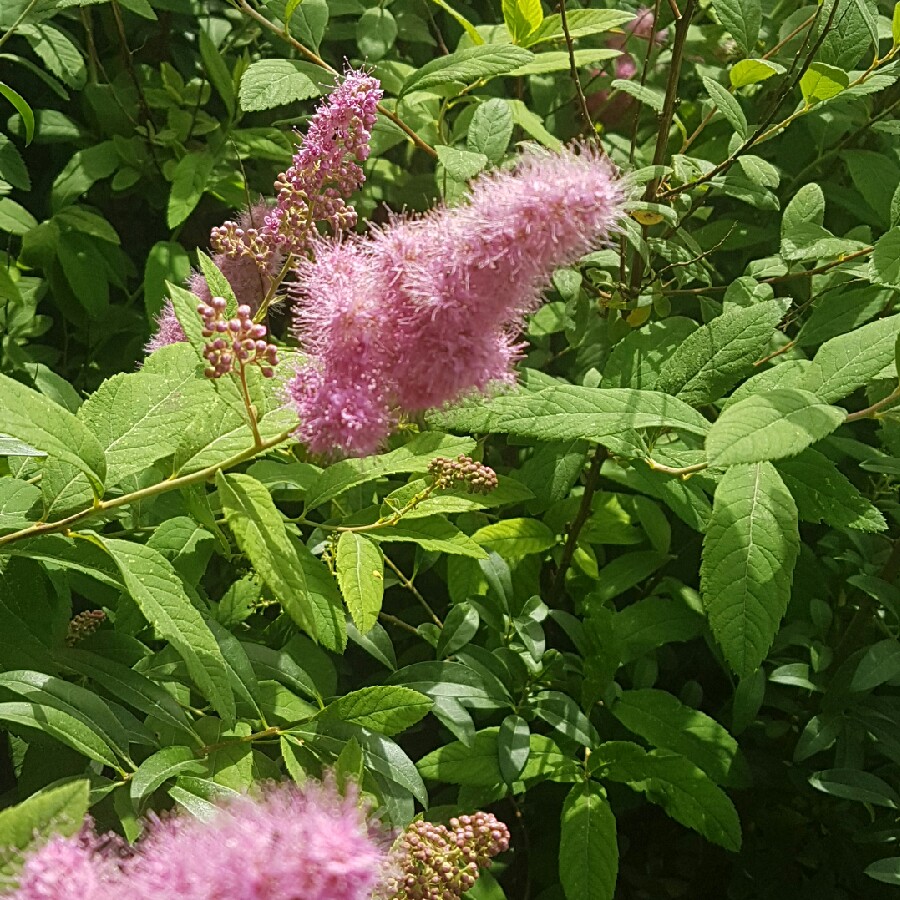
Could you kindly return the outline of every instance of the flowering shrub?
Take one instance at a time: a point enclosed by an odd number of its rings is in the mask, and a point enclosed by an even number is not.
[[[678,898],[888,897],[900,882],[895,816],[900,803],[898,440],[900,12],[888,0],[674,1],[649,7],[603,3],[233,0],[4,0],[0,5],[0,594],[0,890],[18,900],[129,896],[520,900]]]

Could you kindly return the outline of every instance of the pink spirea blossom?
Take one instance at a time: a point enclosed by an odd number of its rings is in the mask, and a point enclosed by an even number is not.
[[[465,202],[454,208],[442,207],[418,219],[398,219],[366,240],[347,241],[318,249],[315,260],[299,266],[295,326],[309,358],[286,388],[302,422],[297,435],[318,455],[364,455],[378,448],[401,413],[412,414],[459,399],[464,394],[513,380],[512,366],[521,351],[517,341],[525,315],[536,308],[555,268],[573,262],[608,236],[621,215],[623,192],[610,163],[588,147],[552,153],[528,151],[513,170],[490,173],[475,181]]]
[[[287,171],[279,175],[274,185],[278,195],[273,207],[261,199],[238,219],[213,228],[210,238],[214,261],[231,285],[239,302],[256,310],[269,291],[288,253],[301,256],[309,252],[319,233],[318,225],[327,226],[334,235],[356,226],[356,210],[345,201],[366,180],[361,164],[368,158],[371,133],[377,117],[377,106],[383,94],[378,80],[363,71],[348,69],[333,91],[317,109]],[[168,300],[157,319],[157,330],[144,350],[149,353],[161,346],[187,339]],[[208,304],[212,295],[201,272],[193,272],[187,287]]]
[[[27,859],[18,879],[18,888],[14,893],[4,896],[14,900],[105,900],[112,897],[105,892],[119,872],[112,857],[104,851],[104,841],[93,834],[89,826],[70,838],[56,835],[38,847]]]
[[[311,785],[300,789],[293,786],[272,787],[255,797],[239,797],[221,806],[207,822],[181,814],[153,819],[131,853],[116,858],[98,850],[99,838],[54,838],[27,859],[16,891],[2,896],[7,900],[222,900],[369,900],[387,871],[388,843],[372,829],[354,796],[342,797],[329,785]]]

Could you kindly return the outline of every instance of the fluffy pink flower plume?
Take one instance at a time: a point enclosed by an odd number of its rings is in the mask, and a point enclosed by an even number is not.
[[[623,191],[609,162],[588,147],[579,147],[555,153],[527,152],[512,171],[497,171],[476,179],[465,202],[456,208],[440,208],[419,219],[399,219],[366,240],[350,240],[320,247],[314,260],[301,263],[298,272],[296,329],[309,358],[286,388],[302,422],[298,434],[314,454],[363,455],[377,451],[401,413],[412,414],[449,403],[470,392],[513,380],[512,365],[519,353],[517,341],[525,315],[536,308],[554,270],[575,260],[608,237],[622,214]]]
[[[288,254],[307,254],[318,234],[317,224],[321,222],[337,234],[356,225],[356,211],[344,200],[359,188],[365,179],[361,164],[369,155],[369,141],[382,94],[378,80],[363,71],[348,70],[329,97],[319,106],[289,168],[276,179],[277,199],[272,208],[264,199],[255,204],[236,221],[228,221],[212,230],[210,240],[214,261],[230,283],[240,304],[249,305],[254,312],[268,293]],[[145,348],[148,353],[170,343],[186,339],[169,300],[158,316],[156,333]],[[187,287],[208,304],[211,300],[210,291],[201,272],[194,272]]]
[[[82,836],[74,838],[53,838],[26,860],[17,891],[3,895],[6,900],[243,900],[369,900],[386,873],[387,843],[372,831],[354,797],[341,798],[331,787],[320,785],[299,789],[293,786],[272,787],[257,798],[241,797],[222,806],[211,820],[204,822],[182,814],[153,820],[131,855],[117,856],[105,852],[99,839]]]

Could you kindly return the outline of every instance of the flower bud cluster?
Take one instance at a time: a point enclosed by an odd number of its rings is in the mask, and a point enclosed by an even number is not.
[[[69,646],[74,646],[77,642],[94,633],[106,619],[106,613],[100,609],[84,611],[77,614],[69,623],[65,643]]]
[[[267,235],[256,228],[243,228],[241,224],[228,220],[223,225],[214,227],[210,234],[210,246],[215,252],[229,259],[236,259],[243,256],[252,258],[262,270],[266,270],[274,252],[271,240]]]
[[[392,854],[398,872],[389,882],[387,896],[394,900],[456,900],[473,887],[479,875],[479,869],[489,867],[493,857],[509,848],[509,832],[507,826],[490,813],[478,812],[473,815],[450,819],[449,827],[424,821],[413,822],[395,843]]]
[[[242,368],[247,365],[258,365],[264,377],[271,378],[274,374],[274,367],[277,363],[277,348],[264,340],[268,331],[265,325],[253,322],[251,308],[246,305],[238,305],[236,318],[225,319],[227,301],[221,297],[213,297],[210,303],[199,303],[197,310],[203,321],[202,337],[212,339],[205,345],[203,354],[209,364],[204,374],[210,378],[218,378],[234,370],[235,363]]]
[[[463,454],[454,459],[439,457],[434,458],[429,465],[428,472],[434,479],[435,484],[438,488],[445,489],[457,484],[466,484],[469,493],[489,493],[498,486],[498,479],[493,469]]]

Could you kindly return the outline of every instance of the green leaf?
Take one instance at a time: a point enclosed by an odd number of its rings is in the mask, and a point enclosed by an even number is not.
[[[379,6],[366,9],[357,21],[356,28],[356,40],[361,54],[372,61],[377,61],[386,55],[394,44],[398,31],[397,23],[390,10]]]
[[[745,56],[750,56],[754,49],[758,40],[762,19],[762,10],[759,0],[714,0],[713,7],[720,22],[732,36]]]
[[[20,236],[37,227],[38,223],[31,213],[19,204],[9,198],[5,197],[0,200],[0,231]]]
[[[395,542],[414,543],[426,550],[481,559],[486,558],[487,554],[476,542],[442,516],[434,515],[426,518],[402,520],[396,525],[381,528],[371,532],[370,537],[377,542]]]
[[[900,287],[900,227],[894,226],[879,238],[874,247],[871,263],[872,279],[877,283],[896,288]]]
[[[82,828],[89,806],[89,792],[90,784],[87,779],[78,779],[54,786],[47,787],[33,794],[22,802],[0,811],[0,845],[11,850],[24,850],[34,842],[54,834],[59,834],[67,837],[75,834]],[[5,858],[0,870],[8,874],[8,862]]]
[[[320,643],[332,650],[342,650],[346,640],[342,611],[327,605],[313,605],[314,596],[308,591],[303,568],[292,543],[288,537],[283,519],[266,488],[251,476],[238,474],[228,475],[219,472],[216,476],[216,483],[226,520],[240,547],[293,621]]]
[[[0,721],[6,722],[35,729],[71,747],[81,754],[106,766],[118,768],[119,762],[115,752],[97,732],[76,716],[52,706],[48,706],[38,703],[13,701],[0,703]]]
[[[532,696],[528,702],[531,709],[536,715],[565,737],[589,748],[600,742],[596,731],[584,713],[573,699],[560,691],[540,691]]]
[[[785,483],[795,500],[800,520],[817,524],[823,521],[836,528],[848,528],[871,532],[882,531],[888,528],[884,516],[837,468],[833,462],[817,450],[807,449],[794,459],[780,461],[777,467]]]
[[[423,718],[433,706],[433,701],[425,695],[406,687],[381,685],[368,687],[353,691],[330,703],[319,715],[324,718],[334,718],[364,727],[391,737],[409,728]]]
[[[612,623],[614,632],[622,645],[620,653],[622,663],[627,664],[665,644],[691,640],[701,634],[704,628],[704,618],[682,600],[651,596],[642,599],[623,608],[614,615]]]
[[[572,58],[567,51],[551,51],[538,54],[530,61],[524,65],[517,68],[509,74],[514,77],[522,77],[560,72],[567,72],[571,70]],[[620,56],[620,51],[606,48],[576,49],[573,53],[576,68],[582,68],[596,65]],[[652,89],[644,88],[650,92],[656,96]]]
[[[800,79],[800,87],[803,98],[807,105],[811,106],[838,95],[849,86],[849,75],[842,69],[819,62],[813,62]]]
[[[654,550],[648,550],[624,554],[615,558],[600,570],[597,587],[589,595],[592,601],[598,601],[604,604],[642,582],[673,557]]]
[[[719,398],[740,379],[765,352],[776,326],[784,313],[784,307],[779,300],[769,300],[752,306],[730,309],[689,335],[663,364],[659,373],[658,388],[693,406],[700,406]]]
[[[819,398],[828,403],[844,398],[858,389],[867,385],[884,369],[893,363],[896,339],[900,328],[900,314],[876,320],[853,331],[833,338],[822,345],[812,360],[815,366],[803,387],[814,392]]]
[[[507,519],[482,527],[472,534],[472,539],[487,551],[496,553],[503,558],[514,558],[543,553],[556,545],[556,535],[548,526],[536,519],[513,518]]]
[[[530,731],[528,723],[519,715],[509,715],[504,718],[499,730],[497,744],[499,768],[504,782],[510,785],[519,780],[530,755]]]
[[[168,780],[184,773],[199,775],[206,773],[206,767],[202,761],[198,759],[191,748],[181,745],[174,745],[158,751],[144,760],[132,777],[130,784],[130,796],[135,800],[140,800],[154,792]]]
[[[486,167],[489,161],[487,156],[481,153],[464,150],[443,145],[437,145],[435,148],[438,159],[447,175],[455,181],[465,182],[474,177]]]
[[[894,47],[900,45],[900,2],[895,4],[892,17],[892,42]]]
[[[235,113],[236,103],[235,93],[231,75],[225,62],[215,43],[205,30],[199,29],[199,50],[207,74],[212,84],[222,99],[229,117],[233,117]]]
[[[0,177],[16,188],[22,191],[31,191],[31,180],[24,160],[13,142],[4,134],[0,132]]]
[[[502,0],[502,12],[505,25],[514,44],[527,45],[527,39],[542,23],[544,16],[540,0]]]
[[[68,86],[77,90],[84,87],[87,75],[85,62],[78,48],[64,33],[49,25],[29,25],[20,26],[19,32],[27,41],[48,70]]]
[[[476,46],[484,44],[484,40],[473,24],[464,16],[456,10],[445,0],[431,0],[441,9],[450,15],[457,23],[461,25],[468,36]]]
[[[170,229],[174,229],[185,221],[197,206],[205,190],[215,162],[214,156],[207,150],[186,153],[175,167],[167,209],[167,224]]]
[[[701,591],[713,633],[731,667],[739,677],[747,677],[760,665],[771,645],[790,598],[793,570],[799,550],[797,510],[793,499],[771,462],[733,466],[727,469],[716,490],[712,515],[704,542],[701,567]]]
[[[255,62],[245,71],[241,79],[239,91],[239,100],[242,109],[249,112],[269,109],[273,107],[288,104],[318,96],[321,92],[312,76],[313,70],[310,65],[299,61],[283,59],[267,59]]]
[[[79,419],[41,394],[4,375],[0,375],[0,421],[5,432],[63,462],[69,463],[88,477],[97,497],[102,496],[103,485],[106,474],[106,462],[103,450],[97,439]]]
[[[614,439],[627,429],[670,428],[704,436],[710,426],[707,420],[679,400],[656,391],[587,388],[573,385],[560,385],[536,391],[520,390],[484,400],[466,402],[449,411],[431,414],[430,418],[438,425],[469,432],[502,433],[545,441],[569,441],[578,438],[605,443]]]
[[[357,459],[342,460],[328,467],[311,487],[305,498],[306,508],[312,510],[337,497],[348,490],[370,481],[391,475],[409,473],[425,474],[432,460],[437,456],[452,457],[469,453],[475,448],[475,441],[469,437],[460,437],[426,432],[415,437],[406,444],[385,454]]]
[[[4,97],[16,110],[20,116],[25,127],[25,132],[26,144],[30,144],[33,139],[34,135],[35,120],[33,110],[20,94],[4,83],[0,81],[0,96]]]
[[[662,113],[664,102],[664,94],[661,90],[644,85],[639,82],[626,79],[615,79],[610,83],[613,89],[629,95],[649,107],[658,114]]]
[[[480,617],[476,608],[466,603],[462,603],[453,607],[447,615],[435,649],[436,655],[440,658],[451,656],[467,645],[477,632],[480,625]]]
[[[0,480],[0,534],[18,530],[37,518],[38,511],[36,508],[40,500],[41,493],[38,487],[21,480],[9,478]]]
[[[864,871],[869,876],[877,881],[897,886],[900,886],[900,857],[891,857],[882,859],[870,864]],[[896,37],[895,39],[895,45],[900,42]],[[895,23],[897,20],[897,16],[895,13]]]
[[[609,779],[627,783],[632,789],[644,793],[650,801],[658,804],[674,819],[728,850],[739,851],[741,844],[741,831],[740,822],[734,806],[726,794],[700,769],[684,757],[663,751],[646,752],[637,745],[626,742],[612,742],[599,746],[592,754],[591,761],[594,766],[606,765],[604,776]]]
[[[718,108],[737,134],[742,140],[746,138],[748,133],[748,124],[745,116],[738,102],[727,89],[710,78],[703,76],[702,80],[705,87],[714,104]]]
[[[738,780],[739,760],[737,743],[724,727],[704,713],[683,704],[673,695],[665,691],[650,689],[624,691],[611,709],[613,715],[627,728],[655,747],[682,755],[705,772],[714,781],[720,784],[733,784]]]
[[[99,654],[79,649],[67,648],[58,655],[61,663],[67,668],[92,679],[106,691],[138,710],[155,718],[168,727],[176,729],[195,741],[199,740],[184,710],[170,693],[154,681],[129,667]]]
[[[567,9],[566,19],[570,38],[586,37],[607,32],[633,19],[633,14],[625,10],[591,8],[587,9]],[[560,15],[554,14],[543,19],[542,24],[527,38],[527,45],[532,46],[542,42],[563,40],[565,35]]]
[[[846,413],[843,409],[828,405],[809,391],[784,388],[750,396],[728,407],[710,429],[705,443],[710,466],[724,466],[773,460],[796,455],[812,444],[834,431],[844,420]]]
[[[862,692],[867,691],[896,678],[900,673],[900,643],[894,639],[890,638],[876,642],[868,647],[859,662],[853,675],[850,687],[851,691]]]
[[[377,621],[382,605],[384,586],[384,566],[383,555],[378,545],[365,536],[351,532],[343,532],[337,543],[336,574],[341,591],[355,625],[362,634],[368,632]]]
[[[833,769],[814,772],[808,779],[811,786],[822,792],[839,798],[896,809],[900,806],[900,797],[888,783],[871,773],[854,769]]]
[[[234,721],[235,707],[226,664],[218,644],[205,622],[186,594],[184,587],[171,565],[158,551],[146,546],[119,539],[102,538],[97,540],[113,558],[120,570],[127,590],[160,638],[169,641],[185,662],[189,673],[199,689],[225,721]]]
[[[559,876],[567,900],[612,900],[616,886],[619,858],[616,834],[616,821],[606,797],[605,791],[599,785],[589,782],[572,788],[563,805],[560,831]]]
[[[514,128],[513,114],[509,104],[504,98],[494,97],[478,105],[474,113],[467,134],[467,149],[473,153],[484,155],[491,163],[498,163],[506,153]],[[2,213],[2,201],[0,201],[0,213]]]
[[[786,71],[782,65],[763,59],[744,59],[735,64],[729,71],[729,76],[732,87],[736,89],[764,81],[777,74],[782,74]]]
[[[478,80],[506,74],[531,60],[533,54],[522,48],[509,45],[483,45],[456,51],[457,52],[434,59],[427,63],[409,76],[404,83],[400,92],[400,97],[415,90],[422,91],[449,83],[470,84]]]

